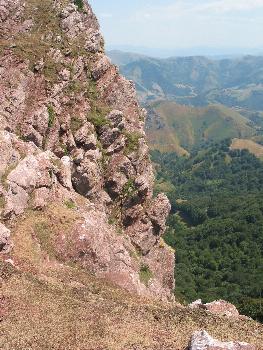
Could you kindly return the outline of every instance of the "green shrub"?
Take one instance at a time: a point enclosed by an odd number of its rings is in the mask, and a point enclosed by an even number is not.
[[[83,11],[84,7],[84,1],[82,0],[74,0],[74,3],[77,7],[79,11]]]
[[[153,274],[149,268],[149,266],[145,264],[142,264],[140,268],[139,274],[140,280],[143,283],[147,286],[150,280],[152,279],[153,275]]]

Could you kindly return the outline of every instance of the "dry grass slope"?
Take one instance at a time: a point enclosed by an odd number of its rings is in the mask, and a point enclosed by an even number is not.
[[[235,150],[236,149],[243,150],[241,149],[246,149],[257,157],[261,159],[263,159],[263,146],[251,140],[245,139],[235,139],[232,141],[231,148],[231,149]]]
[[[13,227],[14,250],[11,256],[20,267],[19,271],[10,264],[0,260],[0,338],[1,350],[127,350],[186,350],[191,334],[197,330],[205,329],[213,336],[224,341],[229,340],[245,341],[257,345],[259,350],[263,350],[263,326],[255,322],[217,317],[200,310],[194,311],[176,304],[165,303],[152,299],[145,299],[127,293],[103,280],[98,279],[75,265],[57,260],[54,248],[57,232],[62,230],[70,241],[71,228],[75,220],[79,220],[76,210],[65,205],[53,206],[39,212],[28,211]]]
[[[206,140],[215,140],[219,141],[227,138],[248,137],[255,135],[255,130],[249,125],[249,121],[239,113],[231,109],[221,105],[212,105],[202,108],[197,108],[180,105],[171,101],[154,102],[151,107],[161,121],[163,126],[162,128],[156,128],[153,123],[147,130],[147,136],[151,149],[158,149],[163,152],[174,151],[180,155],[188,155],[187,151],[194,145]]]
[[[125,350],[133,349],[162,350],[185,350],[191,335],[195,330],[205,329],[215,337],[224,340],[240,340],[250,342],[257,345],[259,349],[263,349],[263,326],[251,321],[232,320],[207,314],[203,311],[192,311],[188,309],[166,303],[162,303],[152,300],[144,300],[128,294],[123,291],[95,278],[76,268],[57,265],[50,266],[38,276],[31,273],[22,273],[15,270],[10,265],[1,263],[0,268],[1,277],[3,281],[0,300],[5,309],[2,313],[0,340],[2,350],[41,350],[78,350]]]

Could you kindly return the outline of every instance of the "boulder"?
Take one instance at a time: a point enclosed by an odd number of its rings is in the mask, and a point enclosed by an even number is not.
[[[88,150],[93,149],[94,151],[97,147],[97,141],[96,137],[94,133],[94,128],[92,124],[91,123],[87,123],[79,129],[74,136],[75,138],[76,144],[83,147],[84,149]]]
[[[206,331],[198,331],[193,334],[191,341],[190,340],[189,350],[256,350],[256,347],[250,344],[242,342],[232,342],[234,341],[228,342],[222,342],[212,338]]]
[[[229,317],[238,317],[240,316],[238,311],[236,307],[232,304],[226,301],[222,300],[218,300],[210,303],[206,303],[204,306],[206,310],[212,313],[221,315],[225,315]]]
[[[11,247],[10,234],[10,230],[7,228],[1,223],[0,224],[0,253],[8,253],[10,251]]]
[[[240,317],[240,315],[236,307],[232,304],[226,301],[222,300],[212,301],[214,302],[203,304],[201,299],[200,299],[188,305],[190,308],[195,309],[203,309],[215,314],[231,317]]]
[[[119,128],[120,130],[124,128],[124,116],[122,112],[118,110],[113,110],[108,114],[106,118],[110,121],[111,125],[116,128]]]
[[[88,159],[84,159],[79,166],[76,167],[72,175],[72,181],[74,189],[79,193],[86,197],[88,197],[93,193],[97,191],[101,188],[102,184],[100,169],[98,164]]]

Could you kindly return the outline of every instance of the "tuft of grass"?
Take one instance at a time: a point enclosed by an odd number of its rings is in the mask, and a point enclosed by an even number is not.
[[[100,127],[106,125],[110,125],[110,123],[107,119],[106,117],[107,115],[110,111],[111,110],[103,101],[99,100],[96,83],[92,80],[89,81],[89,86],[88,97],[90,101],[91,105],[91,110],[88,116],[87,117],[88,120],[93,123],[95,127]]]
[[[69,93],[74,93],[76,94],[82,92],[85,88],[81,82],[79,81],[71,80],[67,88]]]
[[[53,84],[57,82],[58,82],[58,74],[63,67],[64,66],[60,63],[62,62],[56,62],[50,57],[46,57],[45,61],[44,66],[43,72],[45,77],[47,81]]]
[[[65,201],[64,202],[65,206],[69,209],[76,209],[76,205],[74,201],[70,199]]]
[[[70,153],[68,149],[67,145],[66,145],[62,143],[60,143],[60,146],[63,151],[65,156],[68,156]]]
[[[94,125],[96,129],[106,125],[109,125],[109,121],[106,119],[106,115],[105,111],[102,108],[98,107],[93,108],[93,109],[88,117],[88,120]]]
[[[83,121],[78,117],[77,116],[73,116],[71,119],[70,124],[70,128],[73,134],[79,130],[82,126],[83,125]]]
[[[46,218],[43,219],[35,223],[34,227],[34,231],[39,241],[42,248],[52,257],[55,255],[53,245],[53,237],[52,228],[50,224]]]
[[[0,209],[3,209],[5,206],[5,200],[3,196],[0,196]]]
[[[148,265],[144,264],[142,264],[140,268],[139,274],[140,280],[143,283],[147,286],[148,286],[149,282],[153,277],[153,274],[150,269]]]
[[[105,117],[104,116],[99,114],[95,112],[95,113],[92,114],[90,119],[96,128],[97,127],[101,127],[108,124],[108,123]]]
[[[47,108],[48,112],[48,127],[51,128],[54,124],[56,118],[56,114],[54,110],[54,107],[51,105],[50,104]]]
[[[133,152],[138,151],[139,147],[139,141],[142,137],[142,135],[136,132],[124,132],[124,134],[126,138],[126,148],[125,146],[124,154],[127,155]]]

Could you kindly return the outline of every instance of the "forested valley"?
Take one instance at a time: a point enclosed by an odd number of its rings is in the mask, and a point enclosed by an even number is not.
[[[215,143],[211,142],[195,148],[189,157],[180,157],[175,153],[162,153],[158,151],[152,151],[152,159],[156,166],[157,179],[155,188],[155,192],[165,191],[172,204],[172,212],[169,218],[165,241],[176,250],[176,269],[175,273],[176,283],[175,294],[180,301],[187,303],[200,298],[205,302],[211,301],[222,298],[235,304],[242,313],[262,322],[263,318],[263,162],[245,150],[230,150],[231,139]]]

